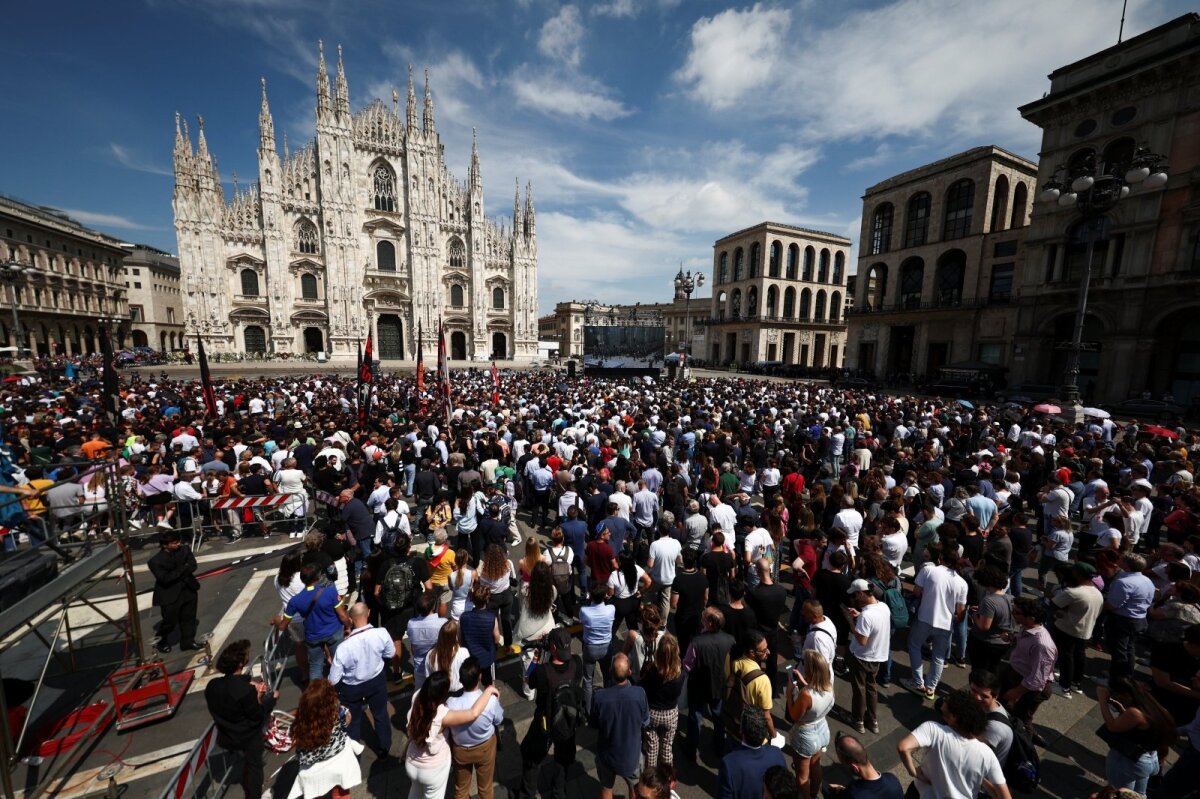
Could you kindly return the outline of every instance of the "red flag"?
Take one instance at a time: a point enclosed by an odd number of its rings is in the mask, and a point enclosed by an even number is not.
[[[492,404],[494,405],[498,405],[500,400],[500,381],[498,369],[495,361],[493,359],[491,372],[492,372],[493,389]]]
[[[372,336],[369,331],[364,353],[361,359],[359,375],[359,426],[361,430],[366,428],[370,410],[371,393],[373,381],[372,354]]]
[[[202,393],[206,408],[206,416],[217,417],[218,411],[214,389],[212,383],[207,357],[201,337],[197,334],[198,354],[199,365],[202,387]]]

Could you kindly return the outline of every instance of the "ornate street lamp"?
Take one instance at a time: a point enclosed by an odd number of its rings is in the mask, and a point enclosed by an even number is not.
[[[684,336],[679,350],[684,356],[684,362],[690,355],[691,340],[690,333],[690,298],[695,289],[703,285],[705,281],[704,273],[697,272],[694,276],[691,271],[684,273],[681,266],[674,280],[674,285],[677,291],[682,291],[685,296],[685,307]]]
[[[1168,168],[1165,157],[1143,147],[1137,149],[1128,163],[1104,163],[1092,155],[1071,169],[1060,165],[1050,180],[1045,183],[1039,198],[1045,203],[1055,202],[1062,208],[1074,208],[1083,220],[1087,249],[1084,269],[1080,281],[1073,334],[1062,388],[1065,414],[1074,423],[1082,419],[1082,406],[1078,385],[1083,329],[1087,310],[1088,296],[1096,242],[1108,234],[1107,214],[1138,185],[1150,190],[1164,187],[1168,180]]]
[[[0,263],[0,280],[9,285],[12,320],[13,344],[16,348],[14,360],[21,360],[24,354],[33,355],[29,350],[27,338],[20,322],[18,308],[17,287],[25,282],[39,271],[30,264],[23,264],[16,261],[5,261]]]

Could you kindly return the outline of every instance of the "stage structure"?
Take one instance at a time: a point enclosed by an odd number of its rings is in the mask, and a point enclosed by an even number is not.
[[[595,314],[585,310],[583,359],[585,375],[622,376],[644,376],[658,377],[664,364],[665,330],[662,314],[658,311],[644,312],[637,305],[621,316],[615,313]]]

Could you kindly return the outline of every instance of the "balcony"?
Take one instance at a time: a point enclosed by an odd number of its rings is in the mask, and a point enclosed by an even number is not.
[[[234,305],[251,306],[266,308],[268,303],[268,298],[264,295],[256,295],[234,294],[233,299]]]

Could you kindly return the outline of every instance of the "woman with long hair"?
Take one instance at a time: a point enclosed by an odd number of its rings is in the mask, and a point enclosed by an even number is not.
[[[302,796],[306,799],[315,799],[331,793],[332,799],[349,799],[351,788],[361,783],[361,770],[357,758],[364,748],[362,744],[349,738],[346,733],[350,720],[349,711],[342,707],[335,689],[327,679],[319,678],[311,681],[302,694],[291,731],[301,767],[288,799]]]
[[[632,552],[622,551],[618,557],[618,569],[611,573],[608,582],[608,592],[609,598],[616,608],[618,624],[623,620],[628,631],[635,631],[638,621],[638,609],[641,593],[648,590],[651,584],[651,578],[636,562]]]
[[[787,740],[797,777],[801,799],[816,799],[820,794],[822,775],[821,758],[830,741],[830,731],[826,717],[833,707],[834,699],[830,667],[824,656],[816,649],[804,650],[800,668],[793,669],[785,695],[786,716],[795,720]]]
[[[663,621],[656,605],[650,604],[642,604],[639,611],[640,621],[638,630],[628,630],[623,652],[629,657],[632,678],[636,683],[640,678],[641,672],[647,664],[653,661],[654,655],[665,633]]]
[[[683,683],[683,676],[679,643],[675,636],[669,633],[663,633],[653,653],[653,658],[643,665],[640,683],[646,694],[649,709],[650,725],[643,729],[643,750],[645,757],[645,770],[652,770],[661,764],[672,765],[674,741],[678,725],[679,714],[678,705]],[[657,616],[657,609],[648,606]]]
[[[475,572],[471,567],[473,562],[470,553],[467,549],[461,548],[456,551],[456,570],[450,575],[449,586],[451,593],[448,616],[451,620],[458,620],[465,611],[471,588],[475,579]]]
[[[437,671],[446,672],[450,677],[452,693],[461,691],[462,687],[459,676],[459,668],[469,655],[465,647],[460,645],[460,625],[456,620],[447,619],[440,629],[436,642],[426,658],[425,665],[426,677]]]
[[[1147,792],[1149,778],[1158,772],[1159,768],[1177,737],[1177,729],[1171,715],[1145,688],[1138,680],[1127,677],[1115,677],[1108,686],[1097,687],[1097,695],[1104,723],[1096,734],[1109,745],[1105,770],[1108,784],[1118,788],[1129,788],[1143,795]]]
[[[303,565],[301,552],[290,552],[282,557],[275,581],[275,587],[281,603],[280,615],[284,612],[290,600],[306,588],[299,574]],[[301,674],[308,674],[307,647],[303,645],[304,639],[304,619],[296,616],[289,624],[287,631],[293,642],[297,665]],[[273,623],[277,621],[278,615]]]
[[[107,538],[111,533],[111,525],[109,521],[106,480],[106,470],[98,468],[93,471],[84,485],[83,503],[82,507],[84,515],[87,520],[88,536],[94,536],[101,520],[105,523],[105,534]]]
[[[461,641],[468,653],[477,659],[484,685],[491,685],[494,680],[494,667],[498,647],[503,641],[500,624],[496,613],[490,607],[491,589],[480,581],[471,586],[471,607],[463,613],[459,621]]]
[[[447,729],[473,723],[484,710],[492,697],[500,695],[494,686],[485,687],[470,710],[450,710],[445,704],[450,695],[450,677],[444,672],[438,671],[431,674],[413,698],[407,721],[408,746],[405,757],[405,770],[412,783],[408,799],[443,799],[451,768],[451,755]]]
[[[505,647],[511,646],[513,642],[513,624],[512,617],[514,601],[514,586],[516,582],[515,570],[502,545],[492,543],[485,551],[483,563],[476,575],[479,583],[488,587],[490,591],[488,609],[495,613],[501,625]]]
[[[554,602],[557,595],[549,565],[540,561],[533,567],[527,591],[521,598],[521,609],[519,618],[514,634],[515,640],[520,643],[545,636],[554,626]],[[529,687],[527,679],[529,669],[533,661],[534,653],[530,648],[524,648],[522,652],[522,683],[524,696],[531,701],[534,697],[534,691]]]
[[[537,536],[529,535],[525,543],[525,555],[518,561],[517,568],[521,582],[522,594],[528,587],[533,570],[538,562],[548,562],[542,552],[540,542]]]
[[[969,614],[971,625],[967,641],[967,653],[972,668],[982,669],[998,675],[1001,662],[1008,652],[1013,638],[1012,632],[1016,626],[1012,616],[1013,599],[1006,591],[1010,579],[1003,569],[988,565],[974,572],[973,580],[983,589],[978,604]],[[1070,686],[1070,675],[1064,674],[1064,684]]]

